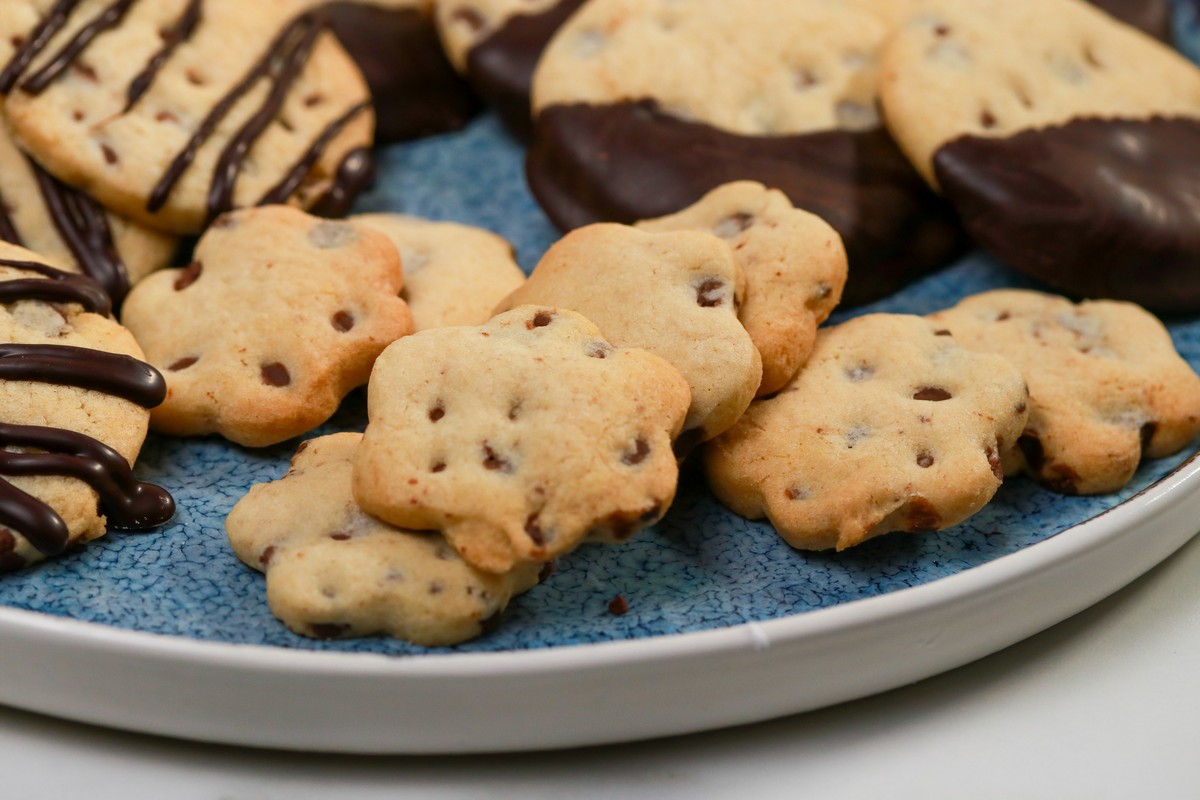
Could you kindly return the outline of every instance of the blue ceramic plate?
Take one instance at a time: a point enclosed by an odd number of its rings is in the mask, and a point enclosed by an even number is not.
[[[266,608],[263,576],[239,563],[228,547],[223,525],[230,508],[254,483],[282,477],[298,440],[264,450],[245,450],[219,439],[177,440],[151,436],[138,467],[143,478],[170,488],[179,503],[178,517],[162,531],[141,535],[112,534],[77,553],[0,579],[0,606],[41,613],[33,616],[0,610],[0,627],[7,635],[0,659],[80,657],[115,640],[125,657],[165,658],[178,669],[235,663],[256,672],[346,676],[374,660],[311,658],[288,650],[428,656],[420,659],[389,659],[375,676],[396,691],[426,664],[475,682],[495,664],[499,675],[543,673],[548,664],[576,666],[585,652],[592,666],[640,662],[674,642],[685,656],[742,625],[754,647],[765,644],[761,630],[782,630],[803,619],[807,634],[822,634],[888,616],[887,608],[901,609],[943,594],[969,599],[967,572],[1033,546],[1096,517],[1170,476],[1194,451],[1143,464],[1132,482],[1117,495],[1076,499],[1049,493],[1021,477],[1008,480],[990,505],[966,523],[938,534],[885,536],[842,554],[804,554],[788,548],[767,524],[743,521],[717,504],[696,474],[685,474],[675,505],[662,523],[621,547],[587,546],[563,559],[552,579],[512,602],[499,631],[457,648],[433,650],[383,638],[323,643],[291,634]],[[524,187],[521,151],[488,116],[463,132],[391,148],[382,154],[379,184],[359,205],[358,211],[397,211],[488,227],[513,241],[527,270],[557,236]],[[4,702],[109,724],[224,741],[311,747],[372,749],[363,736],[317,742],[313,736],[239,734],[221,727],[218,711],[196,705],[197,727],[147,721],[154,711],[126,717],[114,702],[104,712],[78,711],[52,697],[82,677],[49,675],[28,685],[47,695],[7,695]],[[877,305],[857,310],[927,314],[987,288],[1032,285],[983,254],[975,254]],[[1175,522],[1171,540],[1123,572],[1097,591],[1080,584],[1055,615],[993,640],[973,651],[973,658],[1044,627],[1118,587],[1186,541],[1191,521]],[[1152,506],[1200,485],[1200,469],[1193,463],[1137,502],[1071,533],[1103,531],[1132,519],[1153,538]],[[1055,558],[1056,547],[1073,558],[1087,552],[1087,543],[1049,542],[1040,561],[1022,554],[974,573],[995,592],[1014,591]],[[716,721],[642,727],[599,736],[580,728],[574,743],[629,738],[761,718],[856,695],[844,692],[772,709],[747,708]],[[1193,367],[1200,369],[1200,318],[1167,320],[1176,346]],[[334,419],[314,435],[365,426],[362,392],[350,396]],[[968,658],[960,655],[914,672],[856,684],[858,694],[933,673]],[[438,739],[410,737],[379,748],[454,750],[458,727]],[[531,734],[522,741],[483,736],[468,747],[545,746],[548,739]],[[1192,44],[1200,44],[1200,17],[1192,5],[1176,19]],[[242,658],[250,650],[196,646],[195,642],[268,646],[268,658]],[[617,593],[628,599],[629,613],[613,617],[606,606]],[[212,700],[255,698],[243,688]],[[116,634],[113,629],[165,635],[166,639]],[[564,646],[623,641],[603,649]],[[509,654],[481,661],[467,654]],[[456,724],[471,726],[469,710]],[[87,623],[60,623],[43,615]],[[26,649],[26,633],[39,643]]]

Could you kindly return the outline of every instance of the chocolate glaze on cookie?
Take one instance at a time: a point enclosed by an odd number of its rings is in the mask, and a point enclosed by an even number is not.
[[[1124,23],[1134,26],[1162,41],[1169,43],[1172,41],[1172,10],[1169,0],[1088,0],[1093,4]]]
[[[61,554],[70,540],[66,523],[51,507],[3,479],[7,476],[68,476],[84,481],[99,494],[101,508],[112,528],[143,530],[160,526],[174,515],[174,501],[164,489],[135,480],[127,460],[113,448],[84,434],[51,427],[0,423],[0,573],[24,566],[24,560],[15,554],[11,530],[23,535],[42,555]],[[32,381],[95,390],[118,396],[148,408],[160,404],[166,395],[166,382],[157,370],[132,357],[84,348],[59,345],[7,344],[0,344],[0,380]],[[65,273],[43,264],[5,259],[0,264],[45,276],[41,279],[0,282],[0,301],[45,300],[47,291],[62,293],[57,302],[80,302],[86,306],[102,301],[104,292],[87,277]],[[10,448],[34,448],[37,452],[13,452]]]
[[[359,66],[369,86],[377,109],[376,139],[381,145],[460,129],[478,112],[480,103],[467,84],[458,75],[445,56],[431,17],[414,8],[390,9],[359,2],[333,2],[323,7],[333,31]]]
[[[1126,299],[1163,312],[1192,312],[1200,310],[1200,158],[1200,119],[1156,118],[1148,120],[1078,119],[1057,127],[1024,131],[1005,138],[961,137],[941,147],[933,157],[937,180],[972,235],[1009,265],[1074,296]]]
[[[583,4],[584,0],[561,0],[557,4],[538,14],[518,14],[511,17],[496,31],[476,44],[466,55],[467,73],[473,85],[495,110],[508,128],[521,139],[528,140],[533,133],[530,97],[533,73],[539,59],[548,42],[567,19]]]
[[[786,193],[794,205],[823,217],[843,237],[849,257],[850,273],[842,303],[859,304],[885,296],[924,273],[948,263],[964,251],[967,243],[948,205],[931,192],[882,128],[859,132],[840,130],[782,136],[748,136],[723,131],[705,124],[681,120],[659,110],[653,100],[601,106],[581,104],[551,106],[540,113],[525,168],[532,191],[555,224],[565,230],[600,221],[630,222],[667,215],[686,207],[717,186],[739,179],[756,180]]]

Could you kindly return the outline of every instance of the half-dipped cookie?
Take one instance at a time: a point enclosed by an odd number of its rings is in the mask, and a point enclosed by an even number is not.
[[[721,184],[745,178],[785,192],[794,205],[823,217],[844,239],[851,267],[845,302],[858,303],[884,295],[960,253],[963,241],[949,208],[922,184],[882,126],[877,105],[877,52],[899,12],[881,13],[869,2],[832,3],[821,0],[755,0],[737,4],[714,0],[679,3],[668,0],[592,0],[568,20],[547,48],[535,74],[533,96],[537,132],[526,163],[531,189],[552,220],[565,230],[600,220],[628,222],[667,215],[691,204]]]
[[[1163,311],[1200,310],[1200,215],[1195,213],[1200,181],[1200,70],[1175,52],[1079,0],[962,0],[934,4],[903,27],[883,51],[883,98],[889,127],[918,170],[952,202],[972,235],[1010,265],[1071,295],[1126,299]]]

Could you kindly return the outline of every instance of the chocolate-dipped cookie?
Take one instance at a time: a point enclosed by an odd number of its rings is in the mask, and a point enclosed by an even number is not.
[[[882,296],[960,253],[964,241],[949,208],[923,185],[883,128],[878,114],[876,51],[890,29],[895,12],[881,13],[869,2],[829,3],[818,0],[758,0],[737,4],[708,0],[682,4],[661,0],[591,0],[563,26],[547,48],[534,79],[535,138],[526,163],[531,190],[554,222],[566,230],[599,220],[630,221],[665,215],[689,205],[722,183],[748,178],[784,192],[796,206],[820,215],[842,235],[849,256],[850,274],[844,302],[859,303]]]
[[[385,144],[461,129],[479,109],[479,100],[448,60],[442,48],[434,22],[432,0],[309,0],[310,4],[323,8],[333,31],[359,67],[370,89],[376,111],[376,143]]]
[[[368,171],[374,119],[367,87],[356,66],[323,23],[323,17],[300,0],[157,0],[153,3],[128,0],[58,0],[52,4],[30,0],[8,0],[0,17],[0,41],[9,55],[0,65],[0,92],[6,95],[4,111],[15,140],[46,170],[69,185],[82,188],[108,208],[155,229],[182,234],[197,233],[216,216],[235,207],[287,203],[334,213],[345,210]]]
[[[1079,0],[988,0],[979,2],[942,2],[910,20],[890,41],[883,54],[883,96],[889,127],[918,170],[952,202],[973,236],[1011,266],[1072,295],[1126,299],[1162,311],[1200,310],[1200,216],[1196,212],[1200,175],[1200,70],[1180,55]]]
[[[585,0],[435,0],[438,27],[447,52],[455,65],[497,112],[509,129],[520,138],[527,139],[532,135],[530,96],[533,75],[537,62],[550,39]]]

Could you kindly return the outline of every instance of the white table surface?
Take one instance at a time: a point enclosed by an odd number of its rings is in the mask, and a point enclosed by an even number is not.
[[[688,798],[910,798],[1200,798],[1200,541],[1198,537],[1165,563],[1115,596],[1042,634],[974,664],[903,689],[834,708],[749,727],[654,742],[555,753],[478,757],[332,757],[207,746],[114,732],[0,708],[0,798],[27,800],[69,797],[172,800],[280,800],[385,798]]]

